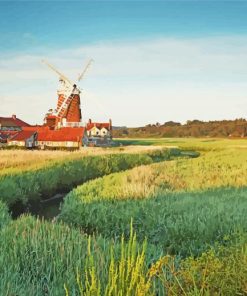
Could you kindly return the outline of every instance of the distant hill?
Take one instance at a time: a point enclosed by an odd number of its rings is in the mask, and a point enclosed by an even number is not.
[[[145,137],[243,137],[247,137],[247,120],[241,118],[234,120],[210,121],[206,122],[198,120],[189,120],[184,124],[177,122],[169,121],[162,124],[158,123],[154,124],[149,124],[143,127],[131,128],[124,127],[113,130],[113,137],[128,137],[132,138]]]

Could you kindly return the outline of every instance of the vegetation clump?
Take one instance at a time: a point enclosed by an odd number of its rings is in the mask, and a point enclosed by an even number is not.
[[[179,149],[168,150],[170,149],[164,149],[160,151],[154,151],[137,154],[114,154],[94,156],[89,156],[77,159],[70,159],[61,160],[58,162],[52,162],[45,167],[37,169],[31,169],[23,172],[21,171],[16,171],[12,173],[0,174],[0,186],[1,198],[7,205],[11,206],[17,202],[19,202],[25,205],[31,202],[37,202],[42,198],[46,199],[57,193],[62,193],[70,190],[74,187],[87,181],[101,176],[127,169],[143,164],[150,164],[153,162],[169,159],[180,154]]]
[[[4,203],[0,201],[0,229],[4,227],[6,225],[11,221],[11,218],[9,213],[8,208]]]
[[[8,296],[47,295],[113,296],[118,295],[140,296],[149,295],[201,295],[243,295],[247,293],[246,286],[247,222],[246,218],[247,196],[247,175],[246,140],[176,139],[141,139],[137,144],[149,143],[152,149],[138,153],[133,149],[131,154],[122,153],[126,147],[121,147],[119,153],[103,155],[69,156],[64,159],[52,158],[37,166],[27,165],[23,171],[12,163],[9,168],[0,172],[0,251],[0,294]],[[7,208],[18,202],[27,205],[32,201],[36,202],[55,193],[63,192],[83,183],[67,195],[63,203],[60,216],[50,222],[25,215],[11,221]],[[200,158],[195,154],[189,150],[200,151]],[[152,146],[164,145],[162,151]],[[6,162],[0,159],[0,167]]]
[[[166,295],[220,295],[246,295],[247,291],[246,283],[247,273],[247,246],[246,241],[245,242],[234,244],[227,247],[223,246],[219,246],[215,249],[211,249],[204,253],[199,257],[189,257],[181,261],[177,266],[175,256],[167,255],[161,258],[150,267],[149,275],[155,282],[155,280],[162,284],[164,289],[162,292]]]
[[[123,236],[120,244],[116,243],[112,240],[106,240],[101,237],[89,236],[83,234],[78,230],[74,229],[62,224],[47,222],[28,216],[22,216],[17,220],[12,222],[1,231],[0,250],[0,271],[1,275],[0,282],[0,295],[34,295],[38,296],[49,295],[59,296],[64,295],[115,295],[121,291],[123,295],[153,295],[151,284],[148,280],[147,276],[146,259],[146,243],[138,243],[132,228],[129,240],[127,242]]]

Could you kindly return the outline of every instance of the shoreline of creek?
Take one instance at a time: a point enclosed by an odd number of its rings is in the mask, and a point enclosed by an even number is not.
[[[15,203],[14,205],[10,207],[10,212],[13,219],[16,219],[23,214],[30,214],[43,219],[47,220],[51,220],[55,218],[59,215],[60,211],[60,205],[63,201],[66,195],[78,185],[75,186],[75,187],[65,192],[59,192],[49,198],[45,199],[41,199],[38,203],[37,201],[28,203],[29,204],[24,205],[20,202]],[[194,151],[181,151],[181,155],[182,155],[189,158],[199,157],[200,154],[196,154],[198,153]],[[166,160],[164,161],[168,161],[170,160]]]

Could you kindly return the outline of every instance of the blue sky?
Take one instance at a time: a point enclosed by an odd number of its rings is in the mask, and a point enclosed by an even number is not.
[[[63,72],[74,79],[81,70],[87,59],[92,57],[95,61],[81,86],[84,90],[82,97],[83,120],[90,118],[103,121],[111,117],[116,125],[138,126],[158,121],[163,122],[170,120],[183,121],[195,118],[207,120],[242,117],[246,117],[247,103],[247,2],[243,1],[92,1],[49,1],[43,2],[8,1],[0,3],[0,113],[5,117],[15,112],[21,118],[32,123],[41,123],[46,111],[56,104],[57,77],[40,63],[41,58],[46,58]]]

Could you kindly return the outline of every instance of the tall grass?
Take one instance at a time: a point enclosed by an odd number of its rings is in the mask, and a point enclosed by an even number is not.
[[[162,258],[153,264],[149,272],[150,277],[154,280],[156,279],[163,284],[163,293],[167,295],[193,295],[197,296],[210,295],[246,295],[247,291],[246,279],[247,277],[247,244],[245,238],[245,242],[240,242],[244,238],[240,238],[240,241],[230,246],[219,246],[215,249],[211,249],[197,258],[191,257],[182,260],[178,266],[174,257],[167,255]]]
[[[150,245],[146,243],[138,243],[132,227],[130,229],[130,236],[127,241],[122,235],[120,243],[93,236],[87,236],[77,230],[62,224],[42,221],[29,216],[23,216],[17,220],[10,223],[0,231],[1,238],[0,243],[0,294],[8,296],[17,295],[21,296],[68,295],[94,296],[99,295],[111,296],[120,295],[138,296],[165,295],[238,295],[246,295],[246,265],[247,261],[246,244],[246,237],[241,233],[235,237],[239,243],[226,246],[218,246],[196,258],[192,257],[182,260],[170,255],[164,255],[151,264],[147,256],[151,251]]]
[[[99,233],[108,238],[115,237],[120,237],[122,233],[129,235],[128,225],[132,217],[133,219],[138,239],[144,239],[146,236],[149,242],[163,248],[164,252],[186,256],[193,254],[199,254],[205,250],[216,241],[223,241],[224,236],[230,234],[239,228],[247,230],[246,208],[247,206],[247,187],[238,189],[223,189],[223,188],[201,192],[171,193],[163,194],[149,199],[135,200],[99,200],[90,202],[76,197],[71,194],[66,198],[60,215],[60,219],[67,223],[80,227],[85,231],[89,233]]]
[[[72,191],[67,195],[63,204],[60,217],[63,221],[79,226],[89,233],[98,232],[108,237],[120,236],[122,232],[127,234],[129,221],[133,217],[140,238],[148,237],[150,243],[162,245],[163,249],[175,253],[179,253],[184,256],[192,252],[198,254],[207,248],[207,244],[212,244],[214,240],[221,241],[224,235],[232,232],[234,228],[239,227],[247,228],[244,210],[247,204],[247,164],[246,151],[241,149],[229,149],[210,151],[195,159],[179,159],[169,162],[165,162],[137,167],[131,170],[113,174],[88,182]]]
[[[83,148],[78,151],[56,151],[48,150],[50,151],[28,150],[8,150],[0,149],[0,174],[15,173],[21,171],[26,171],[32,169],[37,169],[48,166],[61,161],[68,160],[74,160],[89,156],[105,155],[112,154],[122,154],[127,153],[134,154],[146,152],[149,152],[153,150],[162,149],[162,146],[140,146],[136,145],[132,146],[109,148],[92,148],[94,147],[87,148]]]
[[[6,225],[11,221],[10,214],[9,214],[7,206],[2,202],[0,200],[0,229]]]
[[[247,162],[246,151],[242,150],[227,150],[223,151],[208,152],[195,159],[185,159],[179,158],[173,161],[140,166],[130,170],[109,175],[86,183],[78,187],[71,192],[68,197],[73,196],[79,199],[83,202],[89,202],[101,200],[142,199],[158,195],[163,192],[184,191],[190,191],[207,190],[212,188],[229,187],[238,187],[247,186]]]
[[[0,190],[1,194],[0,199],[4,201],[7,205],[12,205],[19,201],[23,204],[30,202],[38,201],[42,198],[48,198],[57,193],[69,191],[75,186],[91,179],[115,172],[128,169],[143,164],[148,164],[171,158],[174,155],[178,155],[180,154],[179,150],[172,150],[164,149],[162,150],[156,150],[149,152],[137,154],[116,154],[101,156],[90,156],[78,159],[61,161],[46,167],[39,169],[33,169],[23,172],[9,173],[0,175]]]
[[[146,252],[146,244],[138,244],[132,229],[129,241],[122,240],[120,244],[115,244],[114,241],[108,241],[100,237],[97,238],[84,235],[77,230],[61,224],[56,224],[38,220],[28,216],[23,216],[2,229],[1,233],[0,247],[1,251],[0,256],[0,295],[40,296],[47,295],[57,296],[65,295],[67,290],[67,295],[116,295],[121,292],[119,295],[152,295],[151,286],[146,277],[147,272],[145,250]]]
[[[134,139],[134,138],[130,139],[126,138],[127,139],[120,138],[115,140],[123,145],[141,145],[145,146],[149,145],[150,147],[155,146],[178,147],[176,148],[193,150],[202,152],[203,151],[221,151],[226,149],[237,148],[247,149],[247,139],[233,139],[211,138],[138,138]]]

